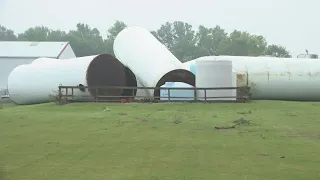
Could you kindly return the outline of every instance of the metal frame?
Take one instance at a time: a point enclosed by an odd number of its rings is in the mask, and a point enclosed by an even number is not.
[[[86,102],[122,102],[119,100],[128,98],[135,102],[243,102],[247,102],[251,101],[250,87],[230,87],[212,88],[208,88],[180,87],[182,88],[176,87],[169,87],[171,88],[163,87],[134,87],[112,86],[106,87],[90,87],[90,89],[95,91],[94,96],[93,94],[94,99],[85,100]],[[133,93],[132,96],[98,96],[99,92],[102,89],[143,89],[164,90],[168,90],[168,96],[162,97],[164,96],[154,97],[150,98],[141,96],[135,96]],[[79,86],[64,86],[60,85],[58,88],[58,98],[59,104],[63,104],[71,102],[83,102],[83,100],[76,99],[74,95],[74,89],[79,89]],[[230,90],[235,88],[237,91],[237,96],[217,97],[207,97],[207,90]],[[194,98],[186,97],[170,97],[170,90],[194,90]],[[196,100],[196,92],[199,90],[204,90],[204,100]],[[237,100],[211,100],[218,98],[234,98]],[[177,99],[182,98],[180,99],[186,98],[191,100],[184,100],[186,101],[178,100],[172,100],[171,98]],[[87,92],[89,87],[85,86],[83,87]],[[168,100],[160,100],[160,98],[168,98]],[[80,98],[89,98],[88,96]]]

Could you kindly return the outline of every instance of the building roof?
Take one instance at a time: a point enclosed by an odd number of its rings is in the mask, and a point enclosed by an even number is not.
[[[54,58],[58,58],[64,50],[69,44],[68,42],[42,42],[20,41],[0,41],[0,57],[8,57],[12,58],[15,57],[15,58],[19,57],[36,58],[43,57]]]

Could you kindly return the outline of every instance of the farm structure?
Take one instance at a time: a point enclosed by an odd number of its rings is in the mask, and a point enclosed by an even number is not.
[[[8,77],[12,70],[17,67],[21,65],[28,64],[37,59],[43,57],[59,59],[63,59],[72,58],[76,57],[76,56],[71,46],[68,42],[39,42],[17,41],[0,41],[0,91],[6,89],[8,84]]]
[[[143,96],[160,99],[167,99],[169,85],[172,90],[170,99],[177,98],[175,94],[187,94],[180,100],[190,99],[202,100],[206,97],[233,100],[237,99],[238,95],[237,87],[250,87],[250,98],[255,99],[284,100],[304,100],[311,101],[320,100],[318,90],[320,86],[319,82],[320,63],[318,59],[285,58],[267,57],[221,56],[206,56],[184,63],[180,61],[160,42],[147,29],[137,26],[129,26],[121,31],[115,39],[113,47],[115,57],[107,54],[102,54],[78,58],[71,58],[61,61],[56,58],[46,59],[39,59],[30,64],[20,66],[14,69],[9,77],[9,94],[17,104],[31,104],[49,101],[48,95],[57,91],[59,86],[80,87],[74,90],[73,95],[79,98],[83,95],[91,96],[91,99],[101,98],[121,99],[129,96],[134,99]],[[228,88],[223,90],[199,90],[196,94],[191,92],[193,88]],[[41,78],[33,83],[33,87],[27,85],[28,79],[34,79],[38,77],[38,72],[43,72]],[[83,92],[83,86],[87,87],[87,91]],[[116,86],[116,89],[111,90],[110,86]]]

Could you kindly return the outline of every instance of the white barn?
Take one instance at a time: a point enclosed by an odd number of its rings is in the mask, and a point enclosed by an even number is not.
[[[71,46],[68,42],[38,42],[16,41],[0,41],[0,93],[7,88],[7,80],[9,75],[14,68],[20,65],[25,64],[29,64],[34,60],[41,57],[54,58],[60,59],[75,58],[76,56]]]

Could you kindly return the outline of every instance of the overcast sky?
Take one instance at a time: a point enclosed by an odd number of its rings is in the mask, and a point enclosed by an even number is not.
[[[178,20],[187,22],[191,24],[196,28],[201,24],[209,27],[213,27],[218,24],[229,32],[235,29],[248,31],[248,32],[265,36],[269,43],[281,44],[287,47],[294,56],[300,53],[304,53],[306,48],[311,53],[320,53],[320,19],[320,1],[318,0],[190,0],[189,3],[185,0],[161,0],[157,1],[151,0],[77,0],[0,0],[0,24],[1,24],[19,33],[32,26],[44,25],[56,29],[69,30],[75,28],[76,23],[82,22],[98,28],[105,35],[106,30],[117,20],[123,21],[129,25],[138,25],[153,30],[158,28],[167,21],[173,21]]]

